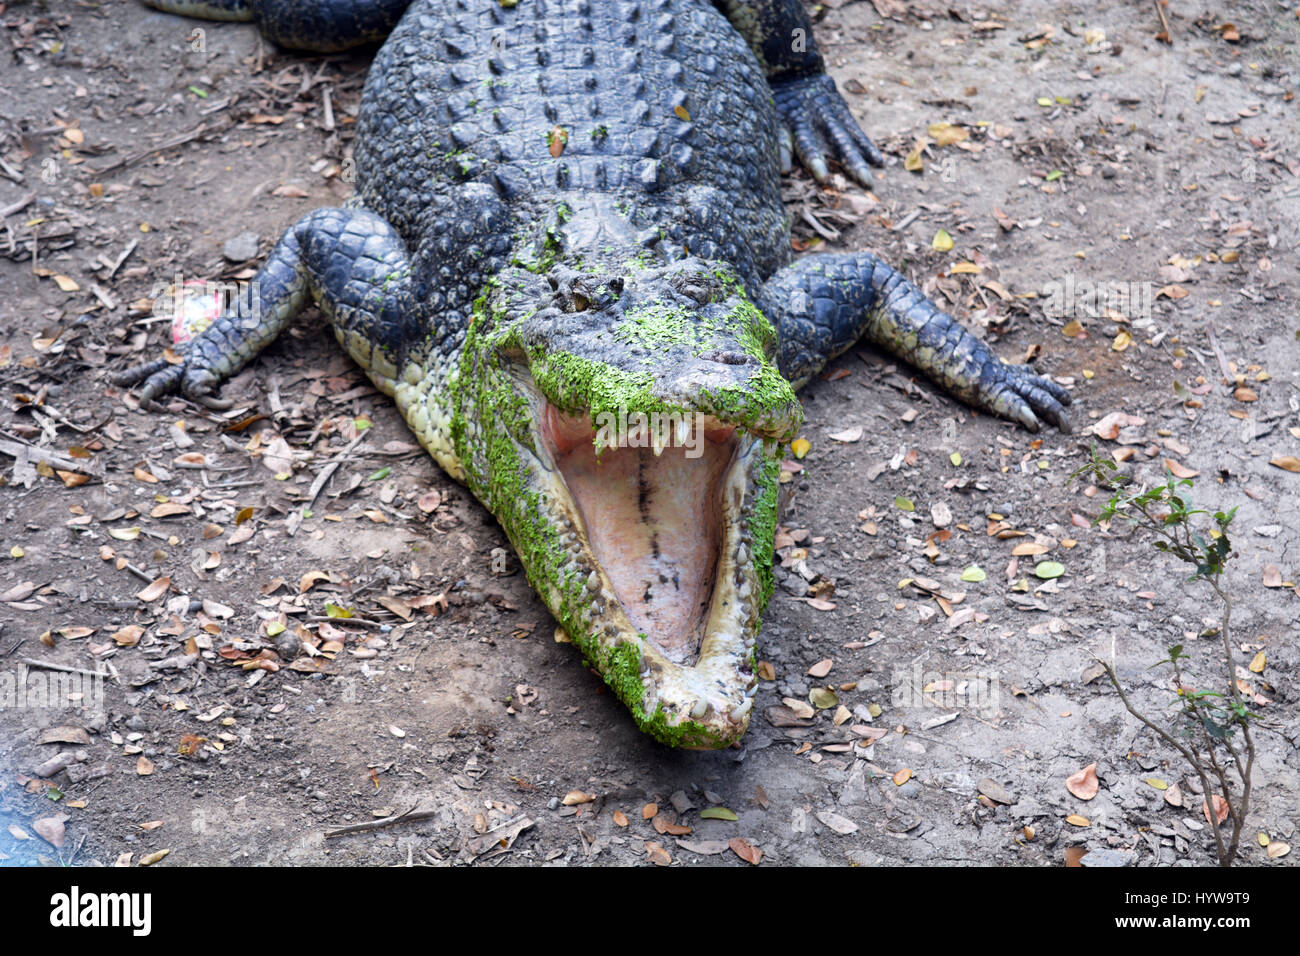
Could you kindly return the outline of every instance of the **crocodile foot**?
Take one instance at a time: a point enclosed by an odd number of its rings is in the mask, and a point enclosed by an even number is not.
[[[783,123],[781,142],[782,171],[790,171],[792,152],[820,184],[828,180],[827,154],[839,161],[854,180],[865,187],[872,185],[869,165],[884,166],[884,159],[879,150],[862,131],[831,77],[819,74],[775,79],[771,82],[775,103]]]
[[[192,367],[188,359],[179,364],[172,364],[166,359],[157,359],[131,368],[110,376],[110,383],[120,387],[129,387],[144,383],[137,399],[142,407],[152,409],[157,407],[154,400],[161,395],[178,392],[186,398],[214,410],[225,410],[233,406],[233,400],[219,398],[214,394],[219,380],[206,368]]]

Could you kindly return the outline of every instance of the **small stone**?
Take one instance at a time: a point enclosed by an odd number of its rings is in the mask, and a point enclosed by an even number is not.
[[[1114,849],[1095,849],[1089,851],[1080,861],[1083,867],[1123,867],[1134,866],[1135,856],[1133,852]]]
[[[276,638],[276,650],[280,657],[285,660],[291,661],[300,653],[301,645],[301,640],[295,632],[285,631]]]
[[[223,257],[233,263],[241,263],[256,258],[259,252],[260,239],[257,233],[250,231],[246,231],[226,240],[223,246]]]

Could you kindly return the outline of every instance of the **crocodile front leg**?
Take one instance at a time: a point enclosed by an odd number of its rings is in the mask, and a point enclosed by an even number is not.
[[[1017,421],[1036,432],[1042,418],[1064,431],[1069,431],[1064,408],[1071,400],[1067,391],[1051,380],[1035,374],[1030,367],[1005,364],[991,349],[928,299],[915,285],[870,253],[810,255],[780,270],[764,285],[759,304],[777,327],[780,341],[779,364],[782,372],[798,389],[833,358],[864,338],[916,366],[950,393],[977,408]]]
[[[383,392],[393,395],[399,353],[411,325],[413,308],[409,260],[404,242],[384,219],[364,209],[324,208],[311,212],[285,233],[254,280],[248,296],[192,341],[179,366],[160,359],[120,373],[111,379],[120,386],[144,382],[139,401],[146,405],[159,395],[179,391],[190,399],[220,407],[213,395],[218,386],[249,363],[313,299],[321,308],[340,342]]]
[[[715,4],[742,36],[765,69],[781,121],[781,171],[790,171],[792,152],[818,182],[825,182],[829,175],[826,156],[832,156],[842,163],[849,174],[863,186],[871,186],[870,165],[883,166],[884,157],[859,126],[830,76],[812,34],[811,22],[801,0],[714,0]]]

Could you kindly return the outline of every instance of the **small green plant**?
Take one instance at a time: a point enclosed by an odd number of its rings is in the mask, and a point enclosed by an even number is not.
[[[1190,496],[1194,482],[1167,473],[1165,483],[1129,491],[1131,479],[1119,473],[1114,462],[1091,449],[1090,461],[1071,475],[1069,481],[1086,478],[1112,494],[1094,523],[1123,519],[1153,538],[1153,547],[1195,568],[1186,583],[1208,585],[1221,608],[1219,627],[1204,635],[1222,638],[1227,692],[1198,689],[1185,680],[1185,663],[1189,658],[1182,645],[1170,646],[1167,657],[1151,667],[1171,667],[1175,696],[1170,706],[1175,715],[1165,728],[1134,708],[1119,679],[1112,661],[1099,660],[1127,711],[1166,743],[1178,751],[1199,777],[1220,866],[1231,866],[1237,854],[1249,806],[1256,749],[1251,733],[1251,721],[1258,717],[1247,708],[1238,688],[1231,636],[1232,598],[1223,572],[1234,553],[1228,533],[1237,509],[1212,512],[1193,507]],[[1233,827],[1226,844],[1219,825],[1220,804],[1225,808]],[[1231,777],[1234,772],[1240,789],[1235,797]],[[1196,528],[1212,522],[1213,526],[1203,533]]]

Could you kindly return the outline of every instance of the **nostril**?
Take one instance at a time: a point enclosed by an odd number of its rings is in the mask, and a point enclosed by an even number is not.
[[[700,358],[722,364],[738,366],[752,364],[757,364],[757,359],[745,353],[727,350],[718,350],[703,354]]]

